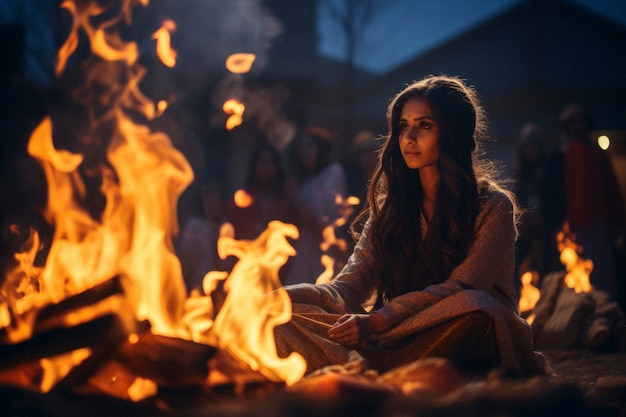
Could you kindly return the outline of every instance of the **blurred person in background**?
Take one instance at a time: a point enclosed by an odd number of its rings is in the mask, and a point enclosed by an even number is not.
[[[176,249],[181,265],[183,275],[188,291],[202,288],[202,280],[207,272],[215,270],[224,270],[228,265],[217,256],[217,243],[220,228],[226,220],[226,194],[224,186],[219,182],[207,180],[200,187],[199,196],[200,200],[199,204],[200,212],[188,218],[185,222],[179,235],[176,240]]]
[[[625,213],[623,197],[610,159],[606,152],[600,149],[591,136],[594,125],[593,117],[588,110],[578,105],[570,105],[564,108],[559,118],[559,123],[567,144],[565,155],[565,178],[566,218],[572,231],[576,236],[576,243],[582,247],[582,257],[593,261],[593,270],[590,276],[591,284],[597,289],[605,291],[617,300],[618,290],[615,254],[619,252],[623,244],[625,228]]]
[[[544,273],[543,261],[544,229],[541,204],[541,189],[543,181],[543,165],[545,157],[545,137],[543,129],[535,123],[526,123],[521,130],[516,155],[515,164],[513,168],[513,190],[523,211],[519,227],[519,235],[516,248],[516,285],[519,290],[521,283],[519,279],[524,272],[536,270],[541,277]]]
[[[298,254],[289,260],[286,266],[285,284],[306,282],[313,283],[324,270],[321,260],[322,252],[320,245],[323,241],[323,230],[334,223],[342,214],[336,198],[345,199],[347,187],[345,170],[342,165],[332,159],[333,134],[325,128],[318,126],[313,126],[303,130],[290,145],[289,156],[293,169],[294,177],[289,180],[288,192],[295,205],[295,224],[299,230],[300,237],[293,244]],[[333,257],[340,263],[347,254],[334,252]]]
[[[258,237],[260,233],[266,229],[268,223],[272,220],[279,220],[286,223],[292,223],[293,209],[292,202],[288,197],[285,189],[286,179],[281,154],[268,142],[262,141],[253,149],[247,171],[247,177],[243,188],[239,190],[233,195],[228,204],[228,221],[234,226],[236,239],[242,239],[249,240]]]

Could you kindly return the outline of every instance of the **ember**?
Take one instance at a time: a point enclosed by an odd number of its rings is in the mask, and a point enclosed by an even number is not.
[[[229,56],[226,61],[225,65],[227,69],[231,72],[235,74],[240,74],[249,72],[256,58],[255,54],[247,53],[237,53]]]
[[[176,52],[171,48],[170,41],[170,33],[176,30],[176,23],[168,19],[163,22],[162,27],[155,32],[152,37],[157,41],[156,49],[157,55],[163,64],[168,67],[174,67],[176,63]]]
[[[225,102],[224,103],[222,108],[225,113],[230,115],[226,122],[226,129],[231,130],[240,125],[243,121],[243,114],[245,110],[245,105],[235,99],[230,99]]]

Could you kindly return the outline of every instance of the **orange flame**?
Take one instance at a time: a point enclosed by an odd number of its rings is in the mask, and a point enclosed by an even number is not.
[[[334,277],[336,270],[336,260],[327,253],[334,248],[340,253],[345,253],[348,248],[347,242],[343,239],[336,238],[335,229],[344,225],[353,211],[353,206],[360,204],[360,198],[352,196],[344,200],[342,196],[338,194],[335,197],[335,202],[339,208],[340,216],[331,224],[326,226],[322,232],[322,242],[320,246],[322,253],[320,261],[324,267],[324,271],[316,278],[316,285],[330,281]]]
[[[249,53],[236,53],[230,55],[227,59],[225,63],[226,68],[231,72],[236,74],[240,74],[249,72],[256,58],[256,55]]]
[[[109,33],[108,29],[118,23],[122,16],[114,18],[96,27],[91,24],[93,18],[105,12],[107,8],[99,5],[95,2],[86,1],[64,0],[60,7],[64,8],[71,13],[73,23],[67,39],[58,51],[55,75],[62,74],[69,58],[76,50],[79,42],[79,30],[83,30],[89,39],[93,53],[109,61],[124,61],[129,65],[135,63],[138,58],[138,49],[135,42],[124,42],[115,34]],[[124,0],[123,8],[129,10],[134,0]],[[126,20],[130,23],[128,14]],[[143,1],[145,6],[148,1]]]
[[[258,371],[272,381],[283,381],[290,385],[301,379],[306,369],[306,363],[300,355],[295,353],[284,359],[277,356],[273,332],[275,327],[290,320],[291,316],[291,304],[288,294],[281,285],[278,272],[280,268],[295,251],[286,238],[298,238],[298,231],[295,226],[276,221],[272,221],[261,235],[253,241],[238,241],[233,238],[234,232],[232,225],[226,224],[221,228],[218,249],[220,257],[224,259],[231,255],[240,258],[229,274],[207,274],[203,283],[205,291],[214,289],[218,280],[224,279],[224,290],[226,294],[223,304],[211,325],[210,314],[205,315],[206,319],[202,323],[202,315],[197,312],[189,314],[188,327],[199,329],[204,325],[206,329],[203,335],[195,334],[194,338],[224,349],[254,370]],[[204,297],[207,304],[211,304],[209,297]],[[200,300],[194,300],[195,305],[201,305]],[[210,311],[213,307],[204,307],[204,311]]]
[[[111,134],[106,163],[100,167],[101,190],[107,204],[96,219],[82,205],[88,189],[79,172],[85,156],[54,147],[52,118],[45,117],[32,133],[28,145],[28,153],[38,161],[44,170],[48,186],[48,200],[44,215],[54,227],[54,234],[45,265],[41,268],[32,267],[40,245],[35,235],[29,247],[17,256],[20,266],[16,281],[37,280],[38,303],[57,302],[114,276],[123,277],[124,294],[110,299],[86,313],[89,319],[99,308],[107,311],[130,310],[136,319],[150,321],[153,333],[186,338],[220,347],[272,380],[292,384],[302,377],[306,369],[304,359],[295,353],[286,358],[277,357],[273,332],[275,327],[291,319],[291,304],[287,294],[280,284],[278,270],[294,252],[286,237],[298,238],[296,227],[275,221],[254,241],[235,241],[232,228],[224,227],[218,245],[220,257],[237,256],[239,260],[229,274],[215,270],[207,274],[203,283],[204,296],[196,292],[187,298],[179,260],[174,253],[173,237],[178,227],[176,214],[178,198],[193,179],[193,172],[184,155],[174,148],[168,136],[135,121],[138,112],[152,119],[166,108],[166,102],[156,105],[141,93],[138,87],[145,71],[137,63],[137,47],[135,42],[125,42],[110,29],[123,18],[130,24],[130,7],[139,1],[146,6],[148,0],[123,0],[121,16],[94,28],[91,22],[106,10],[95,2],[66,0],[61,5],[72,14],[73,24],[69,36],[59,51],[56,73],[62,73],[79,40],[78,32],[82,29],[88,37],[93,53],[106,60],[119,62],[124,74],[108,74],[103,84],[115,91],[104,116],[89,118],[91,133],[106,131]],[[52,387],[66,370],[84,357],[84,351],[69,358],[45,361],[45,388]],[[128,393],[131,398],[140,399],[154,394],[155,384],[139,378]],[[245,107],[233,99],[224,104],[224,109],[239,124]],[[222,281],[227,295],[222,304],[215,307],[210,296]],[[107,70],[89,68],[88,83],[94,81]],[[5,323],[11,314],[1,302],[0,318]],[[80,317],[69,315],[65,320],[71,325],[80,321]],[[125,308],[126,296],[132,308]]]
[[[39,276],[42,268],[35,266],[35,259],[41,247],[39,236],[36,230],[31,229],[28,239],[24,244],[21,252],[16,253],[14,257],[18,264],[7,271],[0,287],[0,328],[6,329],[6,338],[8,342],[14,343],[24,340],[31,336],[35,317],[26,313],[37,307],[46,304],[47,298],[43,297],[39,291]],[[20,235],[19,226],[11,225],[12,233]]]
[[[150,118],[155,116],[155,104],[139,92],[138,85],[145,71],[135,65],[137,58],[137,43],[124,41],[110,28],[122,18],[117,16],[94,28],[90,21],[105,11],[97,2],[65,0],[61,5],[72,13],[74,20],[69,37],[59,51],[59,62],[64,63],[76,47],[79,29],[83,29],[89,40],[93,53],[109,61],[120,61],[127,64],[125,76],[106,78],[107,85],[119,92],[105,116],[114,127],[107,157],[112,168],[102,168],[102,192],[106,198],[106,206],[99,221],[91,217],[78,201],[86,194],[86,187],[78,172],[84,156],[53,148],[52,120],[46,117],[34,131],[28,145],[28,153],[38,160],[44,169],[49,189],[46,217],[55,225],[55,234],[45,266],[41,274],[41,290],[53,303],[119,274],[126,277],[130,283],[128,291],[138,319],[149,319],[156,333],[177,336],[180,332],[179,320],[182,313],[186,292],[179,262],[174,253],[172,235],[177,232],[176,210],[178,197],[194,178],[191,168],[184,156],[174,148],[166,134],[151,132],[147,126],[137,124],[125,112],[140,112]],[[127,22],[129,9],[136,0],[125,0],[122,6]],[[88,73],[88,84],[104,72],[97,69]],[[93,118],[92,132],[97,132],[102,119]]]
[[[520,313],[526,313],[532,311],[539,300],[541,294],[539,289],[533,284],[538,282],[539,274],[535,271],[526,271],[521,277],[522,286],[520,292],[520,297],[518,307]],[[534,315],[531,315],[525,319],[530,325],[534,320]]]
[[[176,30],[176,23],[170,19],[166,19],[158,30],[152,35],[152,39],[156,39],[156,51],[157,55],[163,64],[170,68],[175,67],[177,55],[175,50],[171,46],[171,36],[170,34]]]
[[[575,243],[576,235],[570,231],[569,223],[565,223],[562,230],[557,235],[558,248],[560,252],[560,261],[566,268],[565,282],[568,287],[574,289],[576,293],[582,293],[594,291],[590,281],[590,275],[593,269],[593,261],[580,258],[579,253],[582,253],[583,249]]]
[[[237,100],[233,99],[229,99],[223,104],[222,108],[225,113],[230,115],[226,122],[226,129],[231,130],[238,126],[242,124],[243,120],[243,114],[245,110],[245,106]]]
[[[90,128],[93,136],[102,131],[101,124],[106,122],[111,134],[106,166],[101,167],[101,191],[107,202],[99,219],[92,217],[82,204],[87,193],[87,187],[78,171],[84,161],[83,155],[54,148],[52,118],[45,117],[31,134],[27,150],[42,166],[48,185],[48,200],[44,215],[54,227],[54,234],[45,265],[38,270],[32,268],[33,260],[39,245],[35,239],[31,249],[16,255],[22,275],[16,275],[24,284],[25,278],[36,279],[38,286],[38,297],[22,297],[14,302],[17,312],[28,300],[32,306],[58,302],[115,276],[124,277],[125,296],[112,297],[63,318],[64,325],[73,326],[109,311],[130,312],[137,319],[150,321],[153,333],[183,337],[189,333],[179,324],[185,308],[186,291],[179,261],[175,254],[172,236],[177,232],[176,210],[178,197],[194,178],[191,167],[182,154],[173,147],[168,137],[134,121],[133,117],[139,112],[150,119],[157,115],[155,104],[140,92],[138,86],[146,71],[137,64],[138,53],[136,43],[123,41],[112,28],[123,17],[130,23],[129,9],[138,0],[125,0],[122,5],[122,15],[95,27],[90,22],[105,11],[97,2],[65,0],[61,6],[70,11],[74,20],[69,36],[59,51],[56,72],[60,74],[77,46],[79,29],[87,35],[93,53],[107,61],[118,61],[120,71],[107,71],[108,67],[96,65],[88,69],[86,88],[105,84],[108,96],[103,100],[93,95],[87,97],[90,114]],[[44,370],[41,389],[49,389],[77,359],[69,357],[48,358],[41,363]],[[8,335],[10,340],[24,336],[33,327],[31,323]],[[148,391],[149,384],[141,383],[132,389]],[[159,113],[166,108],[166,104],[159,104]],[[22,321],[32,320],[31,315],[26,314]],[[134,391],[133,396],[139,399],[142,394]]]

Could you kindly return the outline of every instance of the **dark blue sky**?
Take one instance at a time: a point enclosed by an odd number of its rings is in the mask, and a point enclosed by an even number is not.
[[[361,39],[356,59],[358,66],[375,73],[383,73],[448,40],[503,12],[524,0],[389,0],[380,2],[376,14],[372,16]],[[327,9],[320,6],[318,23],[319,49],[322,54],[340,60],[345,56],[345,43],[336,22],[328,16]],[[602,15],[626,25],[626,0],[570,0]]]

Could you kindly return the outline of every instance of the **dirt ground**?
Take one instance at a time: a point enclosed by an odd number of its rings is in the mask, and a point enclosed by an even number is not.
[[[552,366],[556,379],[573,384],[580,388],[583,397],[588,403],[606,405],[615,410],[617,416],[626,416],[626,351],[621,350],[613,352],[593,352],[586,350],[566,350],[542,351]]]
[[[569,417],[626,417],[626,349],[607,352],[594,352],[586,350],[542,350],[552,367],[554,375],[550,377],[532,377],[527,379],[481,380],[443,396],[414,396],[389,398],[384,391],[373,389],[372,385],[351,382],[337,385],[337,392],[323,390],[314,395],[292,395],[273,385],[248,387],[249,395],[222,395],[210,399],[205,392],[194,390],[177,390],[161,393],[159,401],[152,401],[135,404],[104,396],[62,392],[39,394],[9,386],[0,387],[0,416],[52,416],[75,417],[89,415],[96,417],[115,415],[169,417],[245,417],[285,416],[310,417],[322,415],[332,417],[356,416],[375,417],[405,417],[409,416],[432,417],[462,416],[467,417],[554,417],[563,415]]]

